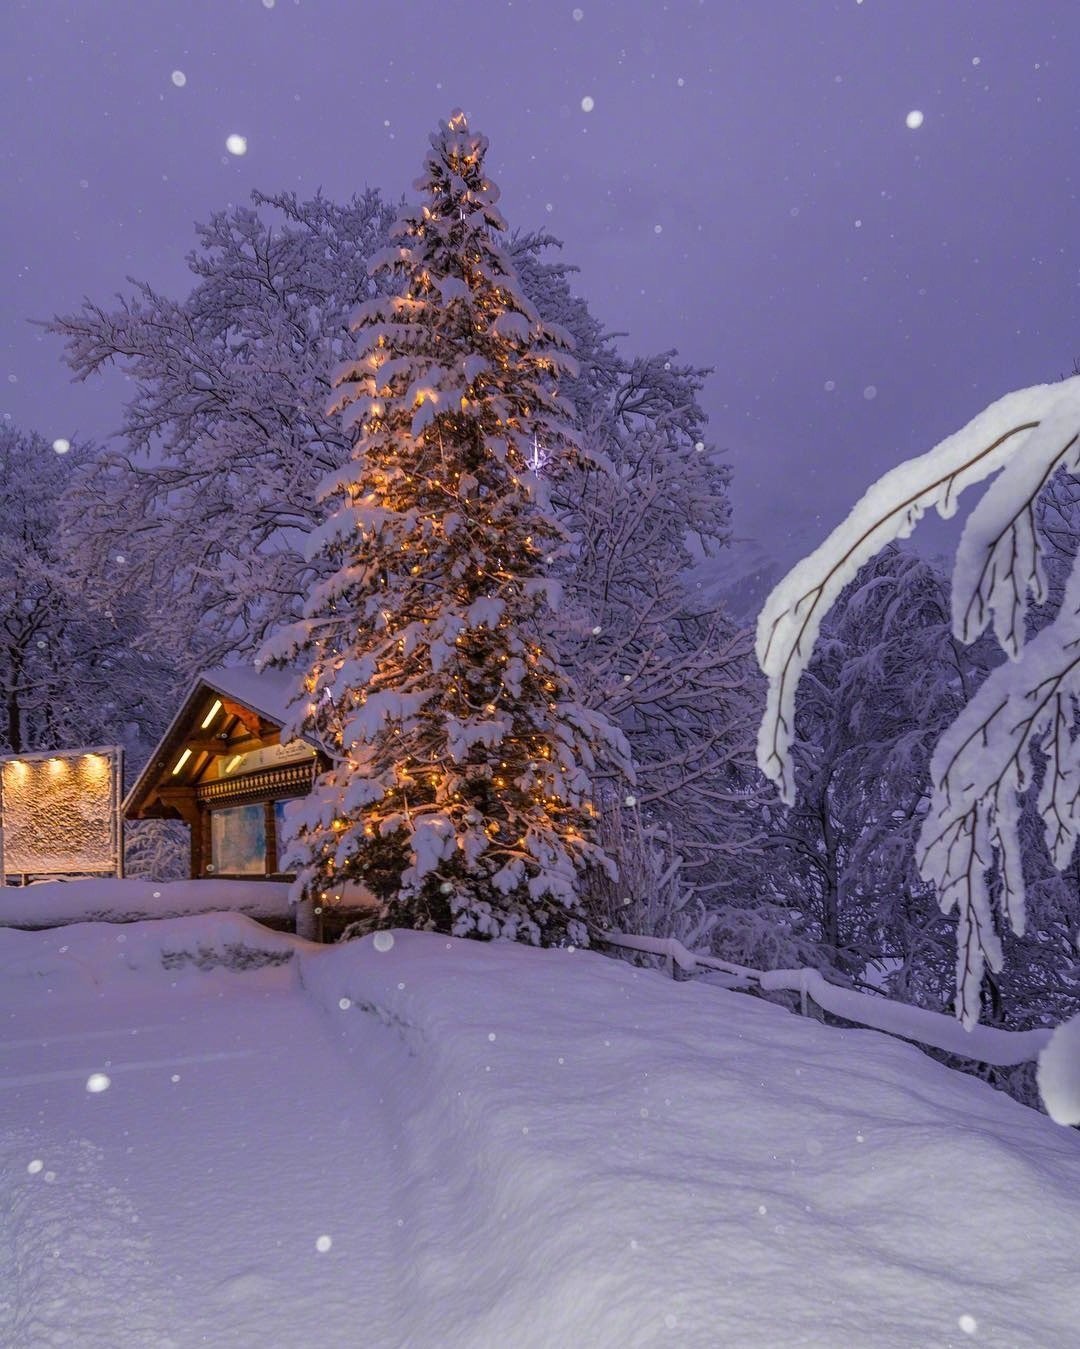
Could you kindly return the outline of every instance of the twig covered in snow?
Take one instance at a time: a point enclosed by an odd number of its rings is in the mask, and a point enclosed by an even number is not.
[[[1067,864],[1080,831],[1080,766],[1076,762],[1073,703],[1080,689],[1080,581],[1074,574],[1053,624],[1027,643],[1024,638],[1029,601],[1044,602],[1047,591],[1035,514],[1040,496],[1058,469],[1077,468],[1080,439],[1080,378],[1036,387],[1005,396],[925,455],[898,466],[876,482],[820,548],[797,565],[768,598],[758,624],[757,654],[770,685],[758,745],[759,764],[789,803],[794,795],[792,748],[796,688],[812,652],[825,613],[862,564],[893,539],[909,534],[929,506],[951,516],[961,491],[998,470],[1005,470],[969,518],[956,557],[952,589],[954,633],[969,643],[990,624],[1011,662],[996,670],[938,744],[931,766],[931,799],[918,844],[919,869],[936,887],[943,910],[958,909],[957,1014],[968,1028],[976,1022],[984,968],[1001,969],[1002,951],[994,908],[1021,934],[1024,926],[1024,885],[1019,846],[1019,798],[1033,780],[1031,752],[1038,747],[1049,759],[1040,802],[1055,864]]]

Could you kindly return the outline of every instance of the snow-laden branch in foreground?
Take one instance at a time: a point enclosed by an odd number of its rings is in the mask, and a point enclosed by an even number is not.
[[[954,633],[968,643],[990,626],[1011,661],[994,672],[939,743],[931,765],[931,800],[918,845],[919,870],[936,886],[943,911],[958,910],[957,1013],[967,1028],[977,1022],[984,965],[1000,968],[1002,953],[991,894],[999,894],[1001,913],[1019,934],[1024,926],[1024,891],[1018,830],[1019,796],[1032,781],[1031,751],[1035,743],[1049,759],[1039,801],[1052,857],[1059,868],[1070,860],[1080,829],[1080,778],[1072,709],[1080,688],[1080,581],[1074,574],[1054,623],[1024,644],[1028,603],[1046,600],[1042,545],[1035,524],[1037,500],[1058,470],[1080,468],[1080,376],[1058,384],[1039,386],[1007,395],[926,454],[898,466],[877,481],[822,546],[796,566],[771,594],[759,618],[756,654],[769,682],[767,707],[758,739],[758,763],[789,804],[796,795],[791,751],[796,688],[809,660],[825,614],[862,565],[890,541],[909,534],[928,507],[952,516],[961,491],[1001,469],[1001,475],[969,517],[957,553],[952,586]]]
[[[1028,440],[1053,406],[1071,393],[1072,400],[1080,400],[1080,377],[1064,384],[1039,386],[1007,395],[927,453],[894,468],[871,486],[849,515],[817,550],[797,564],[769,595],[758,620],[757,659],[769,682],[767,710],[760,729],[758,757],[763,773],[778,783],[784,802],[794,803],[794,783],[790,751],[796,686],[811,656],[822,622],[831,605],[864,564],[890,542],[909,535],[927,509],[936,508],[943,519],[953,516],[960,492],[1000,469]]]

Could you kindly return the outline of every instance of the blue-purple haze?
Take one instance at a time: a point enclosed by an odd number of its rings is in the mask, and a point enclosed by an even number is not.
[[[489,163],[513,226],[551,228],[581,271],[580,290],[630,350],[677,348],[690,360],[715,367],[706,400],[714,438],[731,454],[737,527],[785,563],[819,539],[870,480],[899,459],[928,448],[1000,393],[1068,372],[1079,349],[1080,216],[1075,185],[1080,17],[1077,0],[710,0],[541,2],[302,0],[66,0],[7,0],[0,23],[0,74],[5,92],[4,207],[0,229],[0,413],[48,437],[103,436],[118,424],[123,381],[71,386],[57,341],[27,324],[90,297],[107,303],[129,274],[174,294],[189,286],[183,257],[194,242],[192,223],[257,188],[344,196],[369,183],[395,196],[409,188],[437,119],[459,104],[493,142]],[[244,157],[225,152],[231,132],[248,138]]]

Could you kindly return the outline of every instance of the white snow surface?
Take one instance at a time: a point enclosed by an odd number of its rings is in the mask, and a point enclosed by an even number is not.
[[[1039,1057],[1037,1077],[1040,1094],[1052,1119],[1062,1125],[1080,1125],[1080,1015],[1057,1027]]]
[[[126,923],[149,918],[169,918],[224,910],[264,919],[287,920],[291,915],[288,882],[205,879],[165,882],[106,877],[35,883],[26,887],[0,886],[0,927],[39,928],[86,922]]]
[[[457,1346],[894,1346],[971,1344],[990,1346],[1073,1346],[1080,1318],[1074,1239],[1080,1220],[1080,1135],[876,1032],[833,1030],[764,1002],[698,982],[681,983],[597,954],[397,932],[323,949],[230,914],[129,925],[88,924],[51,932],[0,931],[0,1292],[0,1342],[8,1349],[166,1347]]]
[[[271,667],[231,666],[213,668],[202,673],[196,681],[223,695],[252,709],[279,725],[285,725],[292,717],[292,705],[299,693],[300,679],[295,671]]]

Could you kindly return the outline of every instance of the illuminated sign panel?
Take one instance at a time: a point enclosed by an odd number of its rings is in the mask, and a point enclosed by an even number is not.
[[[0,823],[2,827],[2,870],[5,875],[75,874],[96,873],[122,874],[122,827],[120,819],[122,751],[114,749],[16,756],[0,760]]]

